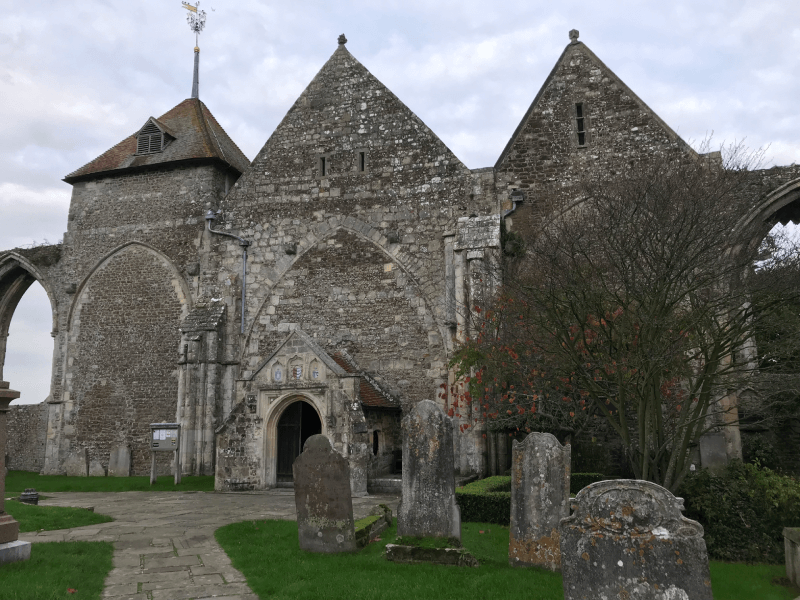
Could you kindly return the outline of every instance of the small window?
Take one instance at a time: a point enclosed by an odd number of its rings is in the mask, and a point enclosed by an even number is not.
[[[319,156],[319,174],[322,178],[329,174],[329,168],[328,157],[324,156]]]
[[[584,116],[583,103],[576,103],[576,118],[577,126],[578,146],[585,146],[586,141],[585,120]]]
[[[161,152],[164,146],[164,135],[158,127],[153,122],[150,122],[139,132],[137,140],[137,154],[141,155]]]
[[[373,442],[372,447],[373,455],[377,455],[379,450],[379,431],[374,429],[373,434]]]
[[[359,150],[357,153],[357,172],[366,172],[367,168],[367,154],[366,150]]]

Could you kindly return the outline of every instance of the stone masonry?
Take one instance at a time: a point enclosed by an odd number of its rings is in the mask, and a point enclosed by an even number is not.
[[[142,118],[142,129],[64,178],[73,190],[64,242],[35,248],[0,251],[0,380],[9,324],[18,301],[33,282],[39,280],[51,300],[54,347],[51,390],[43,408],[15,412],[31,416],[25,426],[14,416],[9,452],[23,468],[62,474],[69,459],[87,457],[94,473],[106,472],[114,448],[130,447],[132,474],[145,474],[148,468],[147,434],[149,422],[178,421],[183,425],[181,460],[185,473],[216,474],[218,489],[261,489],[276,486],[278,463],[313,424],[349,462],[353,487],[366,493],[366,479],[398,470],[401,415],[456,382],[447,365],[457,344],[475,331],[480,306],[491,300],[501,282],[501,226],[528,236],[550,211],[575,201],[581,174],[595,166],[612,173],[678,148],[694,161],[700,158],[571,31],[570,41],[494,166],[469,170],[423,122],[347,50],[345,36],[252,161],[244,156],[199,98],[188,98],[158,117]],[[800,172],[796,166],[763,171],[761,198],[748,218],[771,222],[799,219]],[[454,440],[456,468],[463,475],[496,471],[505,452],[490,449],[474,414],[461,414]],[[296,426],[282,419],[300,410],[298,401],[310,407]],[[170,457],[162,456],[158,468],[167,473]],[[247,249],[247,274],[243,281],[243,247]]]

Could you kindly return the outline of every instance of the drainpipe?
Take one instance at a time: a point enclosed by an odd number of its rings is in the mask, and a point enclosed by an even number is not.
[[[217,215],[213,210],[209,210],[205,216],[208,232],[217,234],[233,238],[237,240],[242,248],[242,285],[241,308],[241,333],[245,333],[245,308],[246,286],[247,260],[247,247],[252,243],[240,237],[223,231],[213,230],[211,227],[211,221],[215,220]]]

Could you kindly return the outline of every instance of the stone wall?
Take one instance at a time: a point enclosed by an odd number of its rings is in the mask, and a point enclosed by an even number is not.
[[[447,377],[447,357],[454,333],[446,322],[446,254],[443,235],[456,227],[457,217],[495,212],[491,176],[469,171],[423,122],[340,45],[291,109],[223,203],[220,225],[250,241],[247,304],[247,336],[242,346],[241,366],[244,379],[285,336],[286,324],[296,324],[330,351],[344,347],[365,370],[378,374],[409,403],[433,397]],[[231,310],[229,339],[234,339],[240,311],[236,294],[240,289],[241,250],[234,241],[214,238],[206,294],[227,297]]]
[[[40,472],[44,465],[45,447],[47,427],[47,403],[38,403],[40,404],[11,405],[7,417],[7,441],[5,451],[5,455],[8,459],[6,466],[12,470]]]
[[[525,203],[512,215],[513,229],[526,234],[532,232],[544,215],[579,198],[581,179],[591,172],[610,174],[629,168],[635,162],[657,157],[661,151],[674,147],[684,147],[689,154],[696,154],[584,44],[576,41],[567,47],[540,90],[496,164],[498,199],[506,204],[508,191],[515,187],[526,193]],[[581,110],[584,135],[579,137],[578,104]]]

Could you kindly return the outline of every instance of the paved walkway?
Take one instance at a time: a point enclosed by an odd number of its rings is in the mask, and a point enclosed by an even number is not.
[[[109,541],[114,543],[113,568],[106,579],[103,597],[118,600],[180,600],[185,599],[258,600],[239,571],[233,568],[229,559],[215,540],[213,533],[218,527],[243,520],[296,518],[293,492],[289,490],[271,490],[266,492],[238,493],[174,492],[72,493],[47,493],[41,505],[85,507],[95,507],[95,512],[113,517],[113,522],[65,530],[20,534],[20,539],[32,542],[61,541]],[[376,504],[386,503],[396,512],[399,496],[373,495],[353,499],[354,517],[358,519],[368,515]]]

